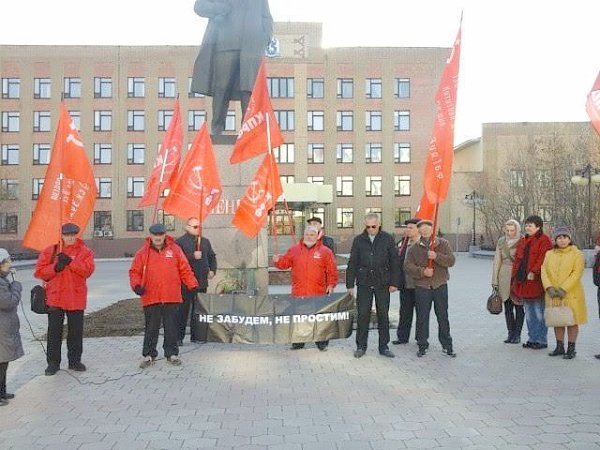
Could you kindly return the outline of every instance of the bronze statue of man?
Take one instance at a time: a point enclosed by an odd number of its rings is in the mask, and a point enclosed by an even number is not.
[[[199,52],[195,62],[191,87],[191,92],[213,96],[213,112],[211,128],[211,134],[220,135],[224,128],[230,100],[241,100],[242,114],[246,111],[262,56],[272,36],[273,21],[267,0],[196,0],[194,10],[199,16],[208,18],[209,20]]]

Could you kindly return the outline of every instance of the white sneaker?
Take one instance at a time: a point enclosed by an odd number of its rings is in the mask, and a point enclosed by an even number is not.
[[[154,364],[154,358],[150,357],[151,356],[146,356],[139,366],[142,369],[144,369],[149,367]]]
[[[174,366],[179,366],[183,363],[182,362],[178,355],[173,355],[169,357],[168,356],[167,361]]]

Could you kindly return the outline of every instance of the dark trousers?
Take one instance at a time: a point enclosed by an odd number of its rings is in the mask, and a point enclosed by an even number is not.
[[[505,316],[509,339],[516,338],[520,338],[524,321],[525,315],[524,309],[522,305],[518,305],[514,304],[510,298],[504,302],[504,306]]]
[[[8,364],[10,363],[6,362],[2,362],[1,364],[0,362],[0,398],[4,397],[6,393],[6,379]]]
[[[435,289],[416,287],[415,292],[416,314],[416,339],[419,347],[428,347],[430,314],[431,306],[433,305],[438,324],[438,335],[439,341],[443,348],[447,348],[452,346],[452,339],[450,335],[450,327],[448,317],[448,292],[447,283]]]
[[[191,341],[206,341],[207,337],[208,323],[198,323],[198,313],[206,314],[206,311],[196,312],[196,293],[187,289],[184,285],[181,290],[184,303],[180,304],[178,319],[178,326],[179,324],[178,337],[179,341],[183,341],[186,333],[186,329],[189,318],[190,336]],[[206,293],[207,289],[203,288],[198,292]]]
[[[61,361],[61,351],[64,319],[66,314],[67,320],[67,352],[68,360],[70,364],[81,362],[81,358],[83,346],[83,327],[84,319],[83,310],[68,311],[54,307],[50,307],[48,313],[47,352],[47,364],[59,368]]]
[[[152,304],[144,307],[145,323],[145,327],[143,347],[143,357],[149,356],[153,358],[157,358],[157,347],[160,327],[162,322],[164,331],[163,348],[165,357],[170,357],[179,353],[177,344],[178,328],[178,316],[180,305],[179,303]]]
[[[407,342],[409,341],[413,318],[413,313],[415,309],[415,289],[404,288],[399,290],[400,296],[399,295],[400,303],[399,320],[397,332],[397,337],[400,342]]]
[[[362,286],[357,286],[357,304],[358,314],[356,340],[357,348],[366,350],[368,342],[368,337],[370,317],[373,300],[375,296],[375,302],[379,336],[379,351],[387,350],[390,338],[389,327],[389,319],[388,315],[390,300],[390,294],[388,288],[374,288]]]
[[[232,51],[222,51],[217,53],[218,63],[213,64],[213,68],[214,72],[213,77],[213,115],[211,127],[213,134],[219,134],[224,129],[229,103],[234,91],[240,90],[240,51],[230,50]],[[241,93],[241,100],[242,116],[246,112],[251,93],[245,91]]]

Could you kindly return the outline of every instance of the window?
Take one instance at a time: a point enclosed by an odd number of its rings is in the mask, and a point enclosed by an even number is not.
[[[379,217],[380,221],[382,221],[382,208],[378,207],[370,207],[365,209],[365,216],[369,214],[377,214]]]
[[[112,131],[112,111],[108,110],[95,110],[94,113],[94,131]]]
[[[64,77],[64,98],[81,98],[81,79],[77,77]]]
[[[145,114],[143,110],[128,110],[127,121],[128,119],[127,126],[127,131],[144,131],[145,127]]]
[[[382,196],[382,176],[367,176],[365,179],[365,188],[366,196]]]
[[[338,131],[353,131],[353,111],[337,111],[336,118],[336,125]]]
[[[510,172],[510,184],[512,187],[516,187],[523,188],[525,185],[525,174],[524,170],[514,169],[513,168]]]
[[[44,143],[38,144],[33,144],[33,165],[45,165],[49,164],[50,156],[51,149],[50,144]]]
[[[94,225],[94,237],[113,237],[112,220],[112,211],[94,211],[94,217],[93,221]]]
[[[102,177],[100,178],[95,178],[97,191],[97,198],[112,198],[112,179],[107,177]]]
[[[129,143],[127,146],[127,163],[131,165],[140,164],[144,164],[145,160],[145,144],[141,143]]]
[[[295,159],[294,153],[295,145],[292,143],[284,143],[278,148],[274,149],[274,156],[277,163],[294,163]]]
[[[0,212],[0,233],[5,234],[18,234],[18,217],[16,213],[10,213]]]
[[[324,111],[308,111],[307,116],[307,129],[310,131],[324,131]]]
[[[159,110],[158,113],[158,131],[164,131],[168,129],[171,120],[173,116],[174,112],[173,110]]]
[[[158,210],[157,213],[158,220],[157,218],[158,223],[162,223],[167,231],[174,231],[175,229],[175,216],[170,214],[165,214],[164,210]]]
[[[307,182],[312,184],[319,185],[324,185],[324,183],[325,181],[323,176],[308,176],[307,178]]]
[[[20,78],[2,78],[2,99],[16,99],[20,98]]]
[[[394,176],[394,190],[395,196],[410,196],[411,186],[410,187],[411,179],[410,175],[401,175],[399,176]]]
[[[353,98],[353,79],[349,78],[337,78],[337,98]]]
[[[36,200],[38,199],[43,187],[44,183],[44,179],[42,178],[33,178],[32,181],[32,200]]]
[[[336,224],[338,228],[353,228],[353,208],[336,208]]]
[[[51,80],[48,78],[34,78],[34,99],[47,99],[51,97]]]
[[[20,128],[20,112],[12,112],[2,111],[2,125],[1,132],[19,132]]]
[[[367,163],[382,163],[382,143],[367,143],[365,146],[365,159]]]
[[[145,182],[144,177],[127,177],[127,198],[136,198],[143,197],[144,193],[144,184]]]
[[[382,80],[379,78],[367,78],[366,81],[365,93],[367,98],[382,98]]]
[[[282,184],[293,184],[295,181],[295,177],[292,175],[280,175],[280,180]]]
[[[336,161],[339,163],[353,163],[353,144],[349,143],[342,143],[337,145],[336,150]]]
[[[94,164],[98,165],[107,164],[112,164],[112,144],[96,143],[94,145]]]
[[[320,78],[308,78],[307,81],[307,98],[324,98],[324,79]]]
[[[144,214],[142,210],[127,210],[127,231],[144,231]]]
[[[540,205],[538,211],[539,211],[539,215],[545,223],[546,222],[551,222],[553,221],[552,206],[548,205]]]
[[[324,144],[318,143],[312,143],[308,145],[307,153],[308,155],[308,164],[324,164]]]
[[[128,97],[133,98],[143,98],[145,95],[145,79],[142,77],[128,77]]]
[[[74,111],[69,111],[69,115],[71,118],[74,128],[79,131],[81,127],[81,115],[80,111],[78,111],[72,110]]]
[[[411,148],[410,143],[394,143],[394,163],[410,163],[410,156]]]
[[[382,131],[382,111],[366,111],[365,115],[366,131]]]
[[[19,183],[17,179],[0,179],[0,200],[16,200],[18,197],[18,189]]]
[[[353,176],[336,176],[336,194],[338,197],[351,196],[353,195]]]
[[[395,227],[399,227],[404,226],[405,221],[411,218],[411,211],[410,207],[400,207],[395,209]]]
[[[176,82],[175,78],[171,77],[159,77],[158,96],[160,98],[175,98],[177,89],[176,88]]]
[[[193,97],[200,98],[205,96],[202,94],[196,93],[192,91],[192,77],[188,77],[188,97],[191,98],[195,98]]]
[[[0,165],[19,165],[19,154],[20,146],[17,144],[1,144],[1,154]]]
[[[282,131],[293,131],[295,128],[295,112],[292,110],[274,110],[274,114],[279,126]]]
[[[394,85],[394,98],[410,98],[410,80],[406,78],[396,78]]]
[[[541,169],[536,171],[536,174],[539,185],[542,188],[548,188],[551,186],[552,182],[552,177],[551,170],[545,169]]]
[[[267,80],[269,93],[270,97],[275,98],[294,98],[294,78],[269,77]]]
[[[94,77],[94,98],[112,98],[112,78],[108,77]]]
[[[225,124],[224,131],[235,131],[236,129],[236,114],[234,110],[229,110],[226,116],[225,120]]]
[[[195,131],[199,130],[206,121],[206,111],[202,110],[189,110],[188,115],[188,131]]]
[[[394,130],[399,131],[410,131],[410,111],[394,111]]]
[[[33,118],[33,132],[47,132],[51,130],[50,117],[50,111],[34,111]]]

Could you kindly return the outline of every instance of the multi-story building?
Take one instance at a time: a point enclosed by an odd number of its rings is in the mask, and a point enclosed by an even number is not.
[[[41,190],[55,132],[61,95],[81,135],[97,178],[98,196],[94,214],[84,235],[99,255],[133,251],[151,220],[152,211],[138,208],[157,150],[172,115],[175,98],[179,96],[184,124],[184,141],[190,144],[196,131],[211,115],[211,99],[191,93],[189,89],[197,46],[0,46],[0,77],[2,82],[0,188],[0,244],[17,252]],[[283,182],[325,184],[333,186],[333,201],[326,205],[304,205],[302,213],[322,215],[327,232],[338,240],[340,249],[347,249],[351,237],[361,231],[364,213],[381,212],[384,228],[391,231],[414,213],[422,191],[422,172],[435,114],[434,98],[449,48],[321,48],[321,24],[311,23],[277,23],[267,64],[268,82],[275,114],[287,142],[275,151]],[[241,121],[239,105],[232,104],[224,134],[236,134]],[[169,215],[159,216],[174,231],[181,231],[181,224]]]

